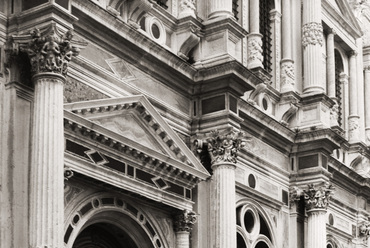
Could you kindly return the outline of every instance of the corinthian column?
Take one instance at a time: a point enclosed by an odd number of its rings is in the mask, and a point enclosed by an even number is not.
[[[211,200],[212,204],[211,208],[211,219],[213,222],[211,226],[213,233],[212,238],[215,242],[213,247],[215,248],[236,247],[236,229],[235,182],[235,171],[237,159],[237,153],[244,145],[243,134],[230,131],[224,133],[220,133],[217,131],[211,132],[211,137],[207,139],[207,148],[211,161],[213,173],[211,184]]]
[[[348,138],[350,143],[357,142],[360,140],[359,133],[360,135],[359,122],[358,109],[357,84],[356,61],[357,52],[353,50],[350,54],[349,69],[350,69],[349,82],[349,107],[348,128],[349,136]]]
[[[365,127],[366,137],[366,141],[369,146],[370,142],[370,100],[368,96],[370,96],[370,66],[366,66],[364,69],[364,79],[365,97]]]
[[[197,220],[197,217],[195,213],[185,210],[179,214],[175,216],[174,227],[174,228],[176,235],[176,248],[189,248],[190,246],[190,242],[189,237],[190,239],[190,233],[193,227]]]
[[[259,31],[259,0],[251,0],[250,3],[250,22],[249,20],[250,26],[250,32],[247,36],[248,44],[248,61],[247,68],[250,69],[255,68],[259,68],[257,67],[263,68],[263,63],[262,65],[263,60],[262,51],[263,51],[262,46],[262,36]]]
[[[309,184],[307,190],[303,190],[303,194],[305,202],[306,211],[308,215],[307,228],[307,248],[322,248],[326,247],[326,213],[332,193],[333,190],[330,185],[316,187],[312,184]]]
[[[325,85],[324,87],[325,80],[322,76],[322,52],[321,48],[323,44],[323,30],[321,22],[321,0],[304,0],[303,3],[303,11],[302,42],[303,47],[304,77],[303,93],[309,93],[313,92],[320,93],[325,92]]]
[[[48,29],[41,33],[37,28],[28,36],[14,36],[13,40],[19,47],[21,51],[27,53],[31,64],[32,80],[34,84],[33,126],[30,177],[30,201],[29,212],[30,216],[29,231],[30,248],[55,248],[64,247],[63,237],[64,229],[64,204],[63,200],[64,188],[64,149],[63,126],[63,86],[67,72],[68,64],[72,57],[78,54],[78,50],[71,45],[72,33],[69,31],[64,34],[59,34],[55,24],[51,24]]]
[[[281,61],[281,91],[282,93],[295,90],[295,81],[294,62],[292,59],[292,21],[291,4],[290,0],[283,0],[282,3],[282,55],[283,59]]]

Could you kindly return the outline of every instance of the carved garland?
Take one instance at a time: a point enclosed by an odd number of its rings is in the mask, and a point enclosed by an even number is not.
[[[303,25],[302,30],[302,36],[303,34],[302,40],[302,44],[304,48],[309,45],[314,45],[319,44],[321,47],[323,44],[323,28],[321,23],[311,22]]]

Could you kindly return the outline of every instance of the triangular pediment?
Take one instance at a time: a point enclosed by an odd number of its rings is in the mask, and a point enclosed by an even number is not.
[[[197,174],[201,178],[205,178],[209,175],[207,171],[193,153],[160,115],[146,98],[140,95],[111,99],[103,99],[91,101],[73,103],[64,105],[65,111],[65,119],[69,119],[78,125],[85,126],[90,130],[109,138],[114,137],[114,142],[118,142],[150,157],[170,163],[181,171],[188,171]]]
[[[359,32],[361,32],[361,28],[355,16],[353,7],[351,8],[352,3],[349,3],[348,0],[327,0],[323,1],[328,5],[323,5],[325,9],[325,6],[330,6],[337,14],[336,16],[342,20],[338,20],[336,21],[343,24],[343,20],[348,23],[351,27],[355,29]]]

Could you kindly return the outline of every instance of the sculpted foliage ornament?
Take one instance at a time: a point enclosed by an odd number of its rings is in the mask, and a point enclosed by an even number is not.
[[[326,184],[325,186],[321,186],[316,189],[313,184],[308,184],[308,189],[303,191],[306,209],[308,210],[319,209],[326,209],[329,204],[329,201],[334,190],[330,184]]]
[[[237,153],[241,148],[245,146],[246,142],[243,132],[234,132],[232,131],[222,135],[219,131],[215,130],[216,131],[212,131],[210,135],[211,137],[207,139],[207,147],[209,154],[211,158],[211,164],[218,162],[228,162],[237,163]]]
[[[174,226],[175,232],[184,231],[190,232],[197,221],[197,214],[191,211],[185,210],[183,212],[175,216]]]
[[[321,23],[311,22],[303,25],[302,30],[303,37],[302,38],[302,45],[305,47],[309,45],[314,45],[319,44],[321,47],[323,44],[323,28]]]
[[[70,62],[73,56],[77,56],[79,53],[79,48],[71,44],[73,35],[71,29],[64,34],[61,34],[57,29],[56,24],[51,24],[43,33],[37,28],[31,31],[29,35],[12,36],[13,40],[13,48],[16,53],[19,51],[26,53],[30,60],[32,74],[34,75],[38,73],[49,72],[60,74],[66,77],[69,62]]]

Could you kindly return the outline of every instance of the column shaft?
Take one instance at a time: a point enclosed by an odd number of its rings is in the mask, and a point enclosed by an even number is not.
[[[328,34],[327,39],[327,88],[327,93],[330,98],[334,98],[336,97],[335,92],[335,62],[334,43],[334,38],[335,32],[332,31]]]
[[[322,51],[323,39],[321,19],[321,0],[307,0],[303,2],[303,11],[302,42],[304,50],[303,54],[304,68],[304,83],[303,92],[306,93],[315,92],[320,93],[325,91],[325,87],[324,85],[325,79],[322,78]]]
[[[292,21],[291,4],[290,0],[283,0],[282,3],[282,55],[283,59],[291,59],[292,57]]]
[[[212,18],[220,16],[232,16],[232,0],[209,0],[209,18]]]
[[[350,66],[349,85],[349,111],[348,124],[349,142],[355,142],[359,141],[359,118],[358,114],[357,83],[356,61],[357,52],[353,51],[352,51],[350,55],[349,68]]]
[[[250,8],[249,15],[250,19],[249,21],[250,25],[249,29],[250,28],[249,32],[252,33],[259,33],[259,13],[260,15],[259,6],[259,0],[250,0]]]
[[[35,91],[34,98],[33,130],[32,137],[32,157],[30,173],[30,226],[29,230],[30,234],[30,248],[40,247],[55,248],[64,246],[63,240],[64,226],[64,186],[63,165],[64,149],[63,126],[63,77],[52,73],[48,74],[47,73],[34,76]]]
[[[224,162],[226,163],[220,164],[216,164],[212,166],[213,170],[213,188],[212,186],[214,192],[213,196],[214,202],[213,208],[214,218],[214,227],[213,227],[215,231],[214,236],[215,244],[214,248],[236,247],[236,223],[235,200],[235,164]]]
[[[189,248],[190,246],[189,236],[190,236],[188,231],[178,231],[180,232],[176,232],[176,248]]]
[[[307,234],[307,248],[322,248],[326,247],[326,210],[311,210],[313,211],[308,213]]]
[[[365,123],[366,137],[366,141],[369,145],[370,141],[370,97],[369,99],[370,93],[370,66],[366,66],[364,72],[364,76],[365,100]]]
[[[259,0],[251,0],[250,3],[250,16],[249,14],[250,20],[249,24],[250,26],[250,32],[247,36],[248,42],[248,62],[247,69],[260,68],[258,67],[263,68],[263,63],[262,65],[263,60],[262,51],[262,35],[260,34],[259,27]]]

